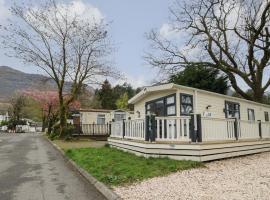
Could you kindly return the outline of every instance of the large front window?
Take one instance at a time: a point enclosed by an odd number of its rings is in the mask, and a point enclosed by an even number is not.
[[[184,94],[180,94],[180,100],[181,108],[180,106],[181,115],[191,115],[189,114],[193,113],[193,97],[192,95]]]
[[[155,100],[146,103],[146,113],[147,115],[154,114],[158,117],[161,116],[175,116],[176,114],[176,99],[175,95],[171,95],[166,97],[165,97]]]
[[[240,104],[238,103],[226,101],[225,104],[225,112],[226,118],[236,118],[240,119]]]

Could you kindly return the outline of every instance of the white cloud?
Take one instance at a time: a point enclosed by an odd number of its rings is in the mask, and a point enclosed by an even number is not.
[[[130,76],[132,75],[125,74],[123,79],[120,79],[114,82],[113,81],[113,85],[117,85],[117,84],[121,85],[125,83],[126,82],[130,84],[135,88],[141,87],[145,86],[149,84],[146,80],[147,80],[145,76],[142,75],[138,76],[134,77],[136,76]]]
[[[0,0],[0,20],[1,22],[6,20],[10,14],[10,13],[9,9],[5,3],[5,0]]]
[[[180,37],[181,33],[181,32],[176,30],[172,27],[173,26],[167,23],[164,23],[159,30],[159,32],[160,36],[161,36],[167,39],[175,39]]]
[[[88,3],[86,3],[80,0],[74,0],[69,3],[64,4],[64,3],[59,4],[58,6],[64,10],[66,11],[67,10],[70,16],[74,16],[75,15],[79,17],[80,19],[84,20],[88,20],[93,21],[97,23],[99,23],[104,17],[99,9]]]

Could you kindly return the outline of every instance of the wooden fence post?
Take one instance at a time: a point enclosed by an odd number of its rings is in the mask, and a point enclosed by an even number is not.
[[[149,121],[150,117],[148,116],[146,116],[145,119],[145,141],[149,141]]]
[[[123,119],[123,128],[122,131],[123,129],[122,135],[124,139],[125,136],[125,119]]]
[[[150,118],[151,125],[150,140],[151,142],[155,141],[156,137],[156,124],[155,115],[151,115]]]
[[[238,123],[238,120],[239,119],[235,118],[234,125],[234,134],[237,141],[239,137],[238,133],[239,131]]]
[[[197,117],[197,135],[196,133],[197,137],[196,139],[197,141],[198,142],[202,142],[202,127],[201,114],[197,114],[196,119]]]
[[[191,115],[190,126],[190,136],[191,142],[196,142],[197,134],[196,135],[195,124],[195,119],[196,121],[195,115]]]
[[[108,136],[112,135],[111,134],[111,128],[112,124],[110,123],[108,123]]]
[[[259,124],[258,122],[259,128],[259,136],[261,140],[262,138],[262,127],[261,120],[258,120]]]

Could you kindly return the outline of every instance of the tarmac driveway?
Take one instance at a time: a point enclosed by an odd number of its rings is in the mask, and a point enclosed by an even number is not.
[[[61,156],[42,135],[34,134],[0,134],[0,200],[87,200],[101,200],[106,199],[97,190],[69,167]]]

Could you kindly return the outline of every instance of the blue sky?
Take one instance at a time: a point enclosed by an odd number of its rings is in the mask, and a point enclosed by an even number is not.
[[[80,0],[85,4],[89,4],[98,9],[107,21],[111,21],[110,29],[110,33],[117,50],[114,55],[115,66],[126,75],[127,81],[136,86],[149,85],[156,75],[156,72],[151,67],[147,65],[143,59],[144,52],[148,49],[149,43],[145,38],[145,33],[149,32],[153,28],[159,28],[168,21],[169,11],[168,13],[168,8],[173,2],[173,0],[115,0],[111,1],[107,0]],[[33,73],[41,73],[38,68],[28,67],[18,60],[14,60],[14,58],[9,58],[4,55],[4,50],[0,49],[0,65],[8,65],[23,71]],[[0,23],[5,21],[8,16],[8,12],[4,12],[10,5],[10,0],[0,0]],[[26,2],[21,0],[16,2]]]

